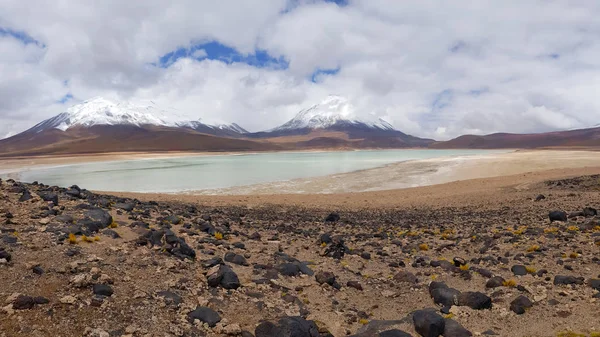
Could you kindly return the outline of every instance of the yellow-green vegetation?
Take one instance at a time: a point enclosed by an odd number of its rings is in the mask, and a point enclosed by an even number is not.
[[[515,280],[509,279],[511,280],[506,280],[503,282],[503,286],[508,287],[514,287],[518,284],[517,283]]]
[[[118,224],[113,220],[111,224],[108,226],[111,228],[117,228],[118,226]]]
[[[590,337],[600,337],[600,332],[591,332],[590,335]]]
[[[219,232],[215,232],[214,237],[216,238],[214,239],[221,240],[223,239],[223,234]]]
[[[569,257],[574,259],[575,258],[579,257],[579,254],[574,252],[573,252],[569,254]]]
[[[455,316],[454,315],[453,313],[450,313],[442,316],[446,319],[451,319]]]
[[[419,235],[419,233],[414,231],[410,231],[406,233],[406,236],[413,237],[415,237]]]
[[[531,274],[532,274],[537,272],[536,268],[530,266],[526,266],[526,271]]]
[[[72,233],[70,233],[67,240],[68,240],[69,244],[77,244],[77,240],[75,235]]]
[[[100,241],[100,237],[98,236],[94,236],[93,241]]]
[[[344,260],[341,260],[340,263],[343,267],[347,267],[348,266],[348,262]]]
[[[567,230],[572,232],[579,231],[579,227],[572,225],[568,227],[567,226]]]
[[[430,277],[432,281],[435,281],[438,277],[438,275],[436,274],[432,274]]]
[[[18,237],[19,237],[19,233],[16,231],[14,231],[13,234],[13,236]]]
[[[530,246],[527,250],[527,252],[539,252],[541,249],[542,248],[538,245],[534,245]]]
[[[544,229],[544,233],[550,233],[555,234],[553,233],[558,233],[559,229],[556,227],[549,227]]]
[[[369,323],[370,322],[366,319],[360,319],[359,322],[360,324],[365,325]]]
[[[593,230],[598,232],[599,230],[600,232],[600,225],[596,226],[595,226]]]
[[[326,247],[327,245],[327,243],[323,242],[321,243],[321,247]]]
[[[89,243],[93,242],[93,239],[86,236],[87,235],[83,235],[82,234],[81,239],[83,242],[87,242]]]
[[[469,270],[470,267],[469,266],[465,264],[466,265],[461,265],[459,268],[459,269],[464,271]]]
[[[526,226],[522,226],[517,229],[518,230],[516,230],[512,232],[516,235],[521,235],[526,231],[527,227]]]
[[[425,243],[419,245],[419,249],[422,251],[426,251],[429,250],[429,246]]]
[[[579,334],[571,331],[567,331],[565,332],[559,332],[557,335],[557,337],[587,337],[587,336],[583,334]]]

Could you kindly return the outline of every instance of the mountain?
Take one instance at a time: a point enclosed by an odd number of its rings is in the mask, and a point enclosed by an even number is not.
[[[446,149],[462,148],[483,149],[518,148],[533,148],[556,147],[596,147],[600,146],[600,127],[593,127],[595,128],[528,134],[497,133],[483,136],[473,135],[464,135],[448,141],[440,142],[436,142],[430,145],[431,148]]]
[[[156,126],[189,128],[199,132],[219,136],[238,137],[248,132],[236,124],[219,124],[215,125],[205,124],[199,120],[191,121],[180,115],[175,111],[168,111],[160,109],[153,103],[146,105],[138,105],[127,102],[116,102],[101,97],[97,97],[70,107],[67,111],[40,123],[25,132],[30,133],[38,133],[45,130],[56,129],[63,131],[79,127],[87,128],[100,125],[124,125],[141,127],[146,126]]]
[[[284,143],[290,139],[296,140],[299,147],[327,147],[374,148],[423,147],[433,142],[433,140],[417,138],[403,133],[395,129],[390,123],[372,114],[361,114],[356,107],[343,97],[331,95],[321,102],[299,112],[294,118],[282,125],[268,131],[255,133],[246,135],[246,137],[275,139]]]

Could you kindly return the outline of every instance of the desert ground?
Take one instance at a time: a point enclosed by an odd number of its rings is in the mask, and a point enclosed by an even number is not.
[[[471,160],[451,160],[451,169],[434,161],[426,169],[429,186],[408,187],[416,182],[403,176],[403,164],[309,181],[301,191],[310,192],[309,184],[371,184],[369,192],[274,194],[267,187],[253,188],[258,194],[235,195],[182,195],[94,192],[85,190],[85,186],[57,187],[6,180],[0,183],[0,336],[254,336],[258,337],[325,336],[600,336],[600,285],[600,155],[581,151],[520,151]],[[390,189],[381,190],[387,180]]]

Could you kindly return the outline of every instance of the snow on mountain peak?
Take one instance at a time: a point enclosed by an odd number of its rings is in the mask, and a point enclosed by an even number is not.
[[[204,124],[201,119],[193,120],[186,116],[179,114],[178,111],[170,110],[169,111],[158,108],[154,102],[150,101],[146,104],[135,104],[130,102],[116,101],[111,100],[101,97],[96,97],[70,107],[66,111],[35,126],[32,130],[38,132],[48,129],[56,128],[65,131],[72,127],[90,127],[96,125],[129,125],[138,126],[149,125],[175,127],[186,127],[194,129],[199,128],[203,126],[214,129],[226,130],[241,133],[248,132],[236,124],[228,124],[220,123],[216,125]]]
[[[394,130],[393,126],[384,120],[372,114],[363,115],[365,114],[358,115],[355,106],[343,97],[335,95],[330,95],[321,102],[307,109],[300,111],[292,120],[273,130],[300,129],[307,128],[314,129],[327,128],[340,123],[358,124],[372,128],[387,130]]]

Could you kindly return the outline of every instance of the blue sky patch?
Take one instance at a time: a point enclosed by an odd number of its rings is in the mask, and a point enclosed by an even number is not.
[[[451,89],[447,89],[435,95],[434,99],[432,103],[432,110],[440,110],[450,105],[453,98],[453,93]]]
[[[37,40],[32,37],[26,33],[21,31],[17,31],[9,28],[1,27],[0,28],[0,37],[3,36],[9,36],[14,38],[20,41],[25,45],[30,44],[34,44],[42,48],[46,47],[45,46],[44,44]]]
[[[340,71],[340,67],[333,69],[317,69],[311,76],[311,80],[314,84],[315,83],[322,81],[323,77],[332,75],[336,75]]]
[[[203,59],[218,60],[228,64],[237,63],[242,63],[261,68],[270,67],[268,68],[287,69],[289,63],[282,57],[276,58],[270,55],[265,50],[257,50],[252,54],[242,54],[235,49],[215,41],[194,45],[189,48],[181,48],[166,54],[159,58],[158,66],[162,68],[167,68],[179,59],[183,57],[188,57],[198,59]]]
[[[64,104],[68,102],[73,99],[73,97],[71,93],[68,93],[65,95],[56,102],[63,104]]]

